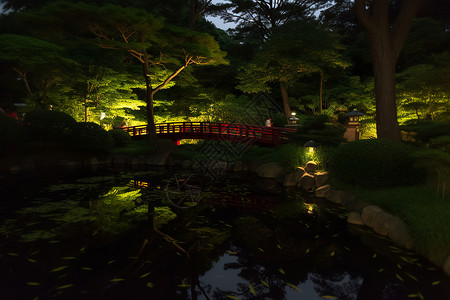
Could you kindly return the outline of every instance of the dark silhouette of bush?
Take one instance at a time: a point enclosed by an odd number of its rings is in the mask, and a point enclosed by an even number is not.
[[[25,127],[29,132],[32,138],[39,141],[51,141],[64,142],[72,130],[77,123],[71,116],[63,112],[47,110],[36,110],[27,113],[24,118],[23,122]]]
[[[25,145],[27,139],[26,132],[16,119],[7,116],[3,114],[0,114],[0,152],[4,152],[4,151]]]
[[[413,120],[404,125],[401,126],[402,131],[408,134],[408,135],[414,144],[425,145],[429,144],[431,139],[437,138],[441,136],[446,136],[450,135],[450,121],[444,121],[420,120]]]
[[[113,140],[113,146],[123,146],[127,144],[131,141],[131,136],[125,131],[121,129],[115,129],[108,131],[108,133],[112,138]]]
[[[290,140],[295,143],[302,145],[308,141],[313,140],[320,145],[336,146],[345,141],[343,137],[344,133],[346,129],[340,126],[336,126],[330,123],[329,122],[330,118],[326,115],[318,115],[316,116],[308,116],[305,120],[300,126],[295,133],[291,134]]]
[[[414,160],[411,155],[415,150],[411,147],[401,143],[375,139],[369,140],[361,140],[344,144],[336,149],[329,164],[329,170],[333,177],[344,182],[368,188],[381,188],[414,184],[419,182],[421,170],[414,167]]]
[[[70,139],[68,140],[68,144],[71,148],[75,150],[92,151],[106,151],[110,150],[113,144],[113,139],[108,132],[104,130],[101,126],[95,123],[88,122],[84,123],[77,123],[73,128],[70,134]]]

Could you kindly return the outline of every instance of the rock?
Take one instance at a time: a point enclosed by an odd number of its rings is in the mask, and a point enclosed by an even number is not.
[[[283,168],[280,164],[275,162],[270,162],[272,163],[266,163],[261,165],[256,168],[256,172],[259,177],[266,178],[276,178],[282,171],[283,173]]]
[[[350,212],[347,218],[347,222],[351,224],[363,226],[364,224],[362,217],[359,213],[355,212]]]
[[[362,209],[363,209],[371,204],[361,201],[360,201],[354,197],[347,197],[343,199],[342,200],[341,205],[345,206],[348,211],[354,211],[359,213],[360,214],[362,213]]]
[[[330,190],[330,191],[326,193],[325,197],[326,199],[338,204],[341,204],[344,200],[345,199],[354,199],[355,196],[352,194],[344,191],[340,191]]]
[[[450,276],[450,253],[446,258],[442,267],[442,268],[444,272],[447,276]]]
[[[389,227],[388,237],[395,243],[399,246],[403,247],[411,251],[414,247],[414,241],[410,233],[410,231],[407,225],[400,218],[396,217],[392,217],[390,220]]]
[[[384,212],[382,209],[377,206],[373,205],[369,205],[363,209],[361,213],[363,220],[363,221],[367,226],[372,227],[375,223],[376,221],[375,220],[378,213]]]
[[[390,225],[393,221],[391,220],[395,217],[385,212],[380,208],[376,206],[370,205],[362,210],[362,219],[366,226],[370,227],[377,233],[384,236],[388,236],[390,227]]]
[[[314,174],[314,176],[316,181],[315,185],[317,186],[315,187],[320,187],[324,185],[328,182],[329,178],[329,173],[327,172],[322,172]]]
[[[242,161],[238,161],[234,164],[233,171],[236,172],[244,171],[244,167]]]
[[[323,185],[321,186],[315,190],[315,196],[321,198],[325,198],[327,192],[331,191],[331,186],[329,185]]]
[[[284,177],[283,182],[283,186],[287,187],[291,187],[296,186],[297,183],[303,175],[305,173],[304,168],[300,167],[298,167],[295,171],[288,174]]]
[[[310,174],[305,172],[296,185],[297,188],[302,189],[308,191],[313,191],[314,189],[315,181],[314,176]]]
[[[317,163],[313,161],[308,161],[306,165],[304,169],[306,170],[304,171],[310,174],[313,174],[318,168],[318,167]]]

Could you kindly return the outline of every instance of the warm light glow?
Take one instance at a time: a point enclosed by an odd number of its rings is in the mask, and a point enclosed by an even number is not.
[[[308,214],[313,214],[314,212],[314,208],[313,204],[311,204],[305,203],[306,207],[307,205],[307,210]]]
[[[314,153],[314,147],[308,147],[308,150],[310,154]]]

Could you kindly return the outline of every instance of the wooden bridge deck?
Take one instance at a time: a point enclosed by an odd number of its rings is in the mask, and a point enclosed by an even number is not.
[[[242,143],[252,143],[269,146],[282,144],[288,141],[288,134],[296,131],[296,129],[281,127],[271,127],[255,125],[236,124],[208,122],[175,122],[171,123],[164,123],[156,124],[156,132],[158,137],[177,141],[183,139],[198,139],[219,140]],[[138,125],[140,126],[127,127],[121,128],[129,133],[132,137],[137,138],[148,135],[149,130],[147,125]]]

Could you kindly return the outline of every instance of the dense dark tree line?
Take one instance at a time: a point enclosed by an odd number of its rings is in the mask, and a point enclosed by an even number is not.
[[[269,92],[284,108],[287,117],[291,110],[308,114],[323,113],[336,117],[339,112],[357,108],[376,120],[378,137],[400,139],[399,123],[409,118],[448,118],[448,62],[450,12],[448,0],[419,1],[357,0],[263,0],[225,1],[218,5],[209,0],[103,0],[72,3],[50,0],[31,1],[23,0],[3,0],[5,12],[0,18],[0,62],[4,71],[0,76],[1,103],[26,102],[35,107],[50,108],[66,111],[80,120],[95,121],[110,126],[125,119],[129,122],[156,122],[179,118],[223,120],[248,95],[262,91]],[[227,33],[205,20],[206,15],[215,15],[235,24]],[[106,117],[100,117],[100,112],[106,112]]]

